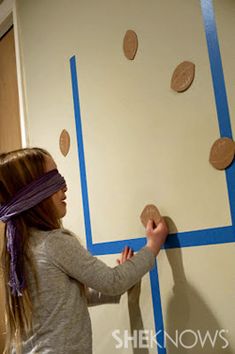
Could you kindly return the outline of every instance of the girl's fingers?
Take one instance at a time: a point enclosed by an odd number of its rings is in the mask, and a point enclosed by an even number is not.
[[[125,247],[122,252],[122,264],[124,262],[125,258]]]
[[[123,257],[123,261],[125,261],[127,257],[128,251],[129,250],[128,246],[125,246]]]
[[[150,231],[151,230],[153,229],[153,220],[151,219],[149,219],[146,226],[146,229]]]
[[[128,245],[127,247],[126,245],[124,255],[127,256],[129,249]]]
[[[123,250],[120,257],[122,258],[117,259],[117,263],[120,264],[124,263],[123,262],[124,248]]]
[[[123,263],[125,259],[125,248],[124,248],[121,255],[121,263]]]
[[[125,246],[125,247],[122,252],[121,255],[121,259],[117,260],[118,264],[122,264],[123,263],[128,259],[132,257],[134,252],[133,251],[129,246]]]
[[[133,252],[131,248],[130,247],[127,257],[128,259],[132,257],[131,256],[133,255]]]

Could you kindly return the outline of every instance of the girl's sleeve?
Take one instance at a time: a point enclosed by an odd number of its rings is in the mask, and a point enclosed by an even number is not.
[[[109,295],[113,296],[122,294],[135,284],[148,272],[152,269],[155,263],[155,256],[151,250],[147,247],[144,247],[131,258],[124,263],[116,266],[112,268],[96,257],[92,256],[91,253],[84,248],[76,236],[67,230],[57,229],[49,233],[44,244],[49,261],[59,268],[65,273],[71,277],[78,280],[85,285],[105,295]]]
[[[89,307],[104,304],[113,304],[120,303],[120,301],[121,295],[116,295],[114,296],[102,294],[102,293],[91,288],[86,288],[86,295],[87,303]]]

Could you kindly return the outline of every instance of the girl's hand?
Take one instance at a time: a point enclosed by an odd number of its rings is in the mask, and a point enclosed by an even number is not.
[[[121,258],[117,259],[117,262],[119,265],[124,263],[127,259],[131,258],[134,254],[133,250],[127,246],[126,246],[122,252],[121,254]]]
[[[160,250],[161,247],[164,243],[167,237],[169,230],[168,232],[168,227],[166,223],[164,218],[162,216],[161,221],[160,221],[156,227],[153,221],[154,220],[149,220],[146,227],[147,243],[147,247],[149,247],[156,256]]]

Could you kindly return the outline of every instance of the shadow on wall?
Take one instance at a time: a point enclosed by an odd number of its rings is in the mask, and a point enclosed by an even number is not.
[[[136,332],[139,333],[139,331],[144,330],[144,328],[141,311],[139,303],[140,298],[141,286],[141,280],[140,282],[136,284],[131,288],[128,291],[128,305],[130,324],[131,336],[135,335],[134,334],[134,331],[138,331]],[[143,347],[138,347],[134,346],[132,341],[132,346],[133,354],[149,354],[149,350],[147,348],[143,348],[149,344],[144,340],[143,341]]]
[[[233,354],[232,347],[222,348],[227,346],[226,341],[222,338],[227,338],[227,332],[219,332],[223,329],[211,310],[200,295],[199,289],[195,289],[186,278],[183,266],[182,253],[181,247],[174,249],[169,249],[165,251],[172,270],[174,282],[173,291],[172,295],[168,303],[167,308],[165,327],[165,332],[174,340],[175,344],[178,337],[178,347],[170,340],[166,339],[167,354],[196,354],[200,353],[211,354]],[[207,330],[210,333],[211,340],[206,335]],[[176,331],[178,331],[178,336],[176,336]],[[181,341],[179,339],[181,334]]]

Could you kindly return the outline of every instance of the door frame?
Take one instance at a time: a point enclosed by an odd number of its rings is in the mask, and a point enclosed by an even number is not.
[[[29,146],[28,123],[26,117],[25,93],[24,89],[23,80],[23,69],[21,56],[19,36],[19,30],[17,14],[17,7],[16,0],[8,2],[8,8],[5,14],[4,13],[0,22],[0,38],[13,26],[15,46],[16,64],[17,81],[19,100],[19,104],[20,126],[21,134],[22,148]]]

